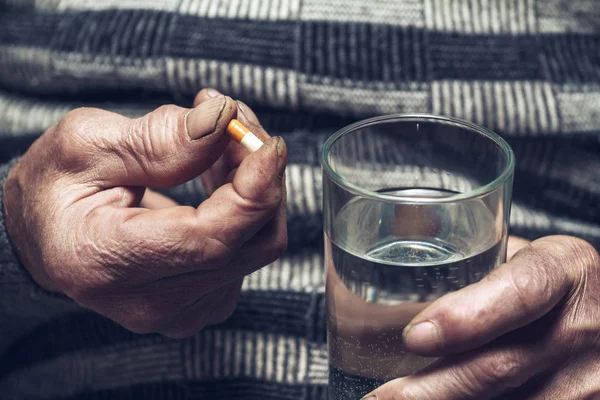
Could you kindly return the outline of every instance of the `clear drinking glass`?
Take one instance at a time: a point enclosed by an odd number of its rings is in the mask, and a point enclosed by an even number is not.
[[[465,121],[426,115],[391,115],[358,122],[335,133],[325,144],[322,150],[328,339],[330,371],[330,400],[358,399],[386,381],[416,372],[433,361],[405,351],[402,340],[403,327],[420,311],[435,299],[479,280],[505,260],[515,156],[507,143],[494,133]]]

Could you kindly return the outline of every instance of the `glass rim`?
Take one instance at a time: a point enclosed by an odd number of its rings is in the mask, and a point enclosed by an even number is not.
[[[404,203],[413,204],[417,203],[440,204],[469,200],[483,196],[496,190],[512,177],[515,166],[515,157],[512,149],[502,137],[488,129],[462,119],[428,114],[391,114],[362,120],[341,128],[328,138],[321,149],[321,165],[326,174],[339,186],[354,194],[382,202]],[[492,181],[467,192],[441,197],[399,196],[384,194],[363,188],[348,181],[335,172],[327,160],[327,156],[332,147],[337,140],[361,128],[371,125],[388,121],[417,120],[415,119],[443,122],[450,122],[479,133],[494,141],[506,156],[506,168]]]

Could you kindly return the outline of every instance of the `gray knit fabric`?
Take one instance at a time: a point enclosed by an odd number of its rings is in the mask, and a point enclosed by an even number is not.
[[[246,279],[239,305],[232,318],[219,326],[207,328],[188,340],[174,341],[155,335],[136,335],[58,295],[48,293],[36,286],[15,257],[0,214],[0,396],[12,399],[193,399],[202,398],[247,399],[326,399],[327,374],[321,217],[321,179],[318,153],[323,142],[332,132],[357,119],[386,113],[425,112],[462,118],[493,129],[509,141],[517,158],[510,232],[532,239],[554,233],[577,235],[600,247],[600,8],[595,0],[383,0],[374,2],[345,0],[0,0],[0,165],[0,176],[3,180],[13,159],[22,154],[33,140],[68,111],[79,106],[96,106],[137,117],[163,103],[187,105],[201,87],[214,87],[253,106],[269,133],[285,137],[290,153],[287,173],[289,249],[285,257]],[[197,205],[206,196],[197,180],[165,192],[183,204]]]
[[[30,276],[22,266],[13,250],[5,228],[4,219],[4,207],[0,207],[0,287],[1,292],[0,311],[1,332],[0,339],[0,354],[5,352],[7,347],[22,335],[29,332],[36,326],[64,313],[68,312],[77,308],[71,300],[46,292],[35,284]],[[2,188],[8,172],[14,161],[0,166],[0,201],[4,201]]]

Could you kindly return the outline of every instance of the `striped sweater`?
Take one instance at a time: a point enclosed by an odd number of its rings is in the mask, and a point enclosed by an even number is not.
[[[246,278],[238,309],[226,323],[206,329],[187,340],[174,341],[157,335],[136,335],[64,298],[36,286],[13,253],[0,213],[0,397],[10,399],[188,399],[205,398],[240,399],[326,399],[327,372],[321,216],[321,178],[317,152],[330,133],[356,119],[387,113],[426,112],[464,118],[497,131],[511,143],[517,159],[510,232],[530,238],[556,233],[577,235],[600,247],[600,9],[594,0],[321,0],[0,0],[0,182],[4,181],[11,164],[34,139],[69,110],[81,106],[96,106],[137,117],[163,103],[187,105],[201,87],[214,87],[253,106],[270,134],[284,136],[290,150],[287,186],[289,202],[289,251],[283,258]],[[198,204],[206,196],[198,180],[165,191],[183,204]]]

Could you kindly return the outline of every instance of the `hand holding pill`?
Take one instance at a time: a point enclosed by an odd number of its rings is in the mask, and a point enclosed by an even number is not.
[[[284,252],[287,241],[284,174],[288,151],[282,138],[270,138],[248,107],[226,96],[206,90],[197,95],[194,109],[166,105],[136,120],[99,109],[83,108],[72,111],[39,138],[11,171],[5,185],[4,198],[7,229],[23,263],[37,283],[48,290],[63,293],[81,305],[97,312],[138,333],[158,332],[173,338],[190,336],[206,326],[223,321],[235,310],[244,276],[274,261]],[[184,207],[150,189],[180,185],[201,175],[210,198],[195,207]],[[237,144],[227,133],[231,120],[243,136]]]

